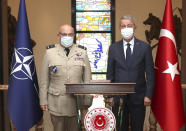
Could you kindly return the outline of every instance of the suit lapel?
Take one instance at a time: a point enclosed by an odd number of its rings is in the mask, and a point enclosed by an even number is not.
[[[139,49],[140,45],[140,44],[136,38],[134,38],[134,47],[133,52],[131,57],[130,66],[131,67],[134,63],[135,61],[138,57],[139,51],[140,53],[140,47]]]
[[[122,64],[126,64],[125,56],[124,51],[123,44],[123,40],[121,40],[120,42],[119,40],[119,45],[117,51],[118,49],[120,60],[124,63]]]

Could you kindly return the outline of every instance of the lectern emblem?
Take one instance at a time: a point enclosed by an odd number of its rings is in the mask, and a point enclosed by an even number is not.
[[[105,108],[96,108],[92,110],[87,113],[85,117],[84,124],[87,131],[113,131],[115,127],[116,123],[116,122],[115,118],[113,114],[109,109]]]

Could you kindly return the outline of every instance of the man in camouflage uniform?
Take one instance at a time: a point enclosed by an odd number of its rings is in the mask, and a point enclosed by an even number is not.
[[[61,26],[58,34],[59,44],[51,45],[47,46],[47,49],[43,59],[41,70],[40,94],[40,102],[41,108],[45,111],[49,111],[51,115],[51,120],[54,127],[54,131],[78,131],[76,97],[70,94],[66,94],[66,90],[65,83],[81,83],[85,82],[86,83],[90,81],[91,77],[91,72],[89,60],[85,49],[82,49],[82,47],[75,44],[73,44],[74,33],[74,29],[69,25]],[[78,99],[79,107],[84,113],[92,103],[92,96],[79,96]]]

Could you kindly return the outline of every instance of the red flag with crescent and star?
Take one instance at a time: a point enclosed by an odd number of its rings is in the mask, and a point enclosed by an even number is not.
[[[164,131],[177,131],[182,128],[185,122],[184,109],[182,95],[182,91],[180,81],[180,73],[178,61],[178,55],[176,45],[175,33],[174,29],[173,18],[172,7],[171,0],[167,0],[161,29],[160,34],[159,41],[156,58],[155,65],[155,85],[154,94],[152,99],[152,103],[151,107],[155,117],[163,130]]]

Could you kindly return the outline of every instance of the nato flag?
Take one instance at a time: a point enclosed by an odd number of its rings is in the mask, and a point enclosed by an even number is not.
[[[13,123],[17,130],[18,131],[27,131],[41,120],[43,113],[41,109],[40,108],[39,99],[38,84],[35,65],[31,42],[30,40],[30,36],[27,17],[25,4],[25,0],[20,0],[20,5],[19,10],[18,21],[16,31],[16,36],[15,40],[14,53],[12,59],[12,66],[10,76],[9,86],[8,93],[8,110]]]

